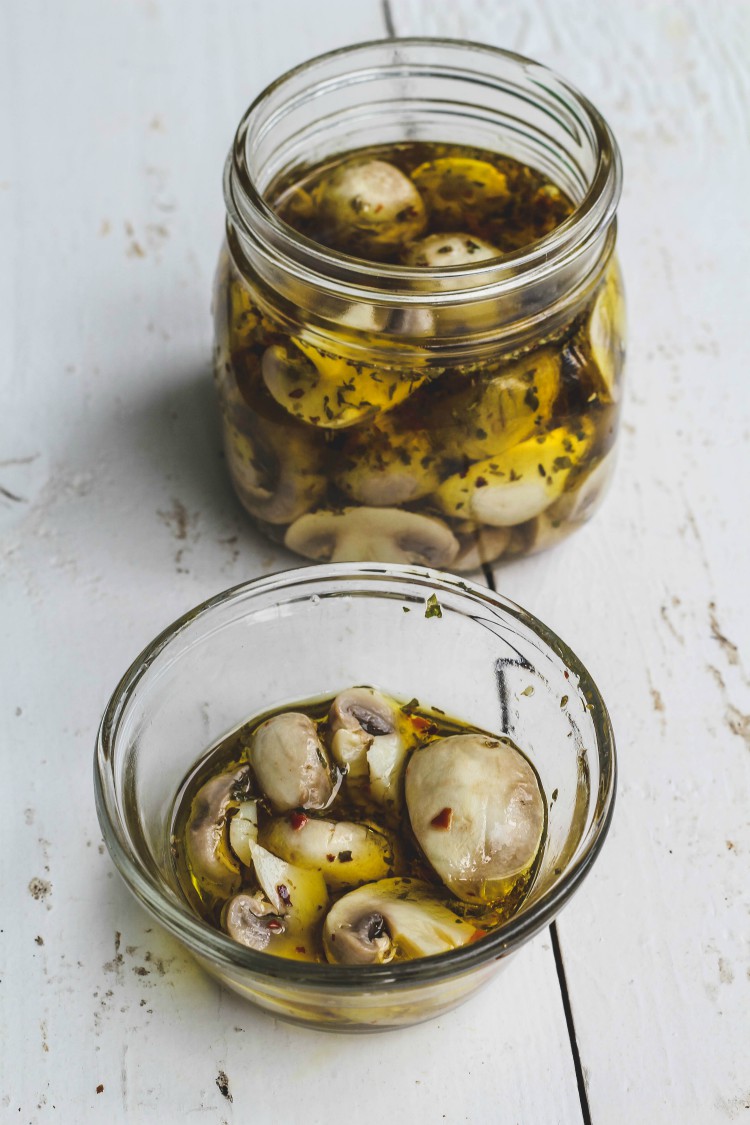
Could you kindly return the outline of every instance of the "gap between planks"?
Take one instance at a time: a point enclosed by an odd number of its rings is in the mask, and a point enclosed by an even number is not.
[[[592,1125],[592,1121],[586,1085],[576,1033],[566,975],[555,920],[549,925],[549,931],[555,965],[576,1079],[583,1125]],[[493,571],[489,564],[482,564],[482,570],[485,581],[491,590],[497,593]]]

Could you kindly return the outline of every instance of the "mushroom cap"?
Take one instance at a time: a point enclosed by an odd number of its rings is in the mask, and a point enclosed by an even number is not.
[[[435,268],[474,265],[500,256],[501,251],[481,238],[465,232],[434,233],[409,245],[404,254],[404,264],[414,267]]]
[[[336,902],[327,915],[323,930],[323,941],[326,957],[331,962],[342,964],[379,964],[395,959],[410,959],[442,953],[468,943],[477,935],[475,926],[461,918],[444,904],[429,884],[409,878],[391,878],[368,884],[346,894]]]
[[[332,733],[331,746],[334,758],[341,767],[346,769],[348,778],[368,778],[370,796],[381,804],[399,804],[399,781],[407,750],[402,710],[397,702],[371,687],[350,688],[336,695],[329,712],[329,727]]]
[[[466,902],[489,903],[505,896],[512,888],[516,880],[529,872],[540,849],[547,812],[535,770],[509,739],[469,733],[439,739],[412,753],[406,772],[406,801],[413,832],[431,865],[451,892]]]
[[[252,434],[225,422],[224,440],[229,470],[240,499],[251,514],[272,524],[290,523],[315,505],[324,493],[327,482],[322,474],[323,454],[296,426],[283,426],[266,419],[257,419]]]
[[[231,938],[241,944],[259,951],[266,951],[273,938],[284,932],[284,923],[280,915],[274,912],[273,907],[264,900],[261,893],[252,894],[240,893],[233,896],[224,906],[221,919],[223,927]]]
[[[613,475],[616,459],[616,448],[612,448],[589,473],[570,482],[568,487],[561,497],[533,522],[526,551],[533,552],[544,550],[566,537],[572,529],[588,521],[596,511]]]
[[[623,363],[625,332],[625,307],[621,274],[616,259],[612,259],[592,308],[586,330],[590,350],[601,377],[603,401],[617,402],[620,396],[618,382]]]
[[[381,258],[420,234],[425,227],[427,219],[422,197],[411,180],[394,165],[382,160],[360,159],[339,164],[319,182],[313,193],[319,222],[322,226],[321,240],[350,254]]]
[[[284,542],[288,548],[308,558],[323,561],[352,561],[407,562],[436,567],[449,566],[458,551],[458,542],[446,524],[436,518],[394,508],[353,507],[335,511],[322,509],[302,516],[288,528]]]
[[[258,784],[277,812],[283,812],[298,808],[323,809],[329,804],[334,793],[334,780],[327,753],[318,735],[315,725],[307,715],[295,712],[287,712],[271,716],[253,732],[250,759]]]
[[[358,687],[345,690],[337,695],[331,705],[328,718],[329,726],[332,735],[331,748],[335,761],[352,777],[366,776],[368,771],[367,754],[377,737],[394,735],[398,731],[399,709],[395,702],[371,687]]]
[[[510,528],[500,527],[487,527],[467,522],[459,533],[460,551],[452,565],[454,570],[464,572],[475,570],[496,561],[503,555],[510,541],[512,532]]]
[[[572,469],[583,461],[593,441],[593,423],[586,417],[522,442],[501,455],[477,462],[466,471],[448,478],[436,492],[435,499],[446,514],[495,527],[511,527],[535,518],[561,496]]]
[[[248,779],[249,771],[246,765],[212,777],[200,787],[192,802],[185,835],[187,861],[200,890],[216,898],[224,897],[238,889],[241,879],[239,864],[228,846],[227,820],[229,810],[238,806],[242,799],[237,793]]]
[[[298,819],[276,818],[266,824],[261,835],[262,845],[288,863],[320,873],[328,886],[338,889],[355,886],[385,877],[392,869],[394,861],[393,844],[384,833],[368,825],[347,821],[335,821],[313,818],[306,819],[301,824]]]
[[[344,493],[360,504],[377,507],[390,507],[411,502],[429,495],[440,484],[439,461],[426,430],[396,429],[389,423],[389,416],[385,415],[369,428],[352,432],[341,453],[341,466],[334,475],[335,482]]]
[[[451,456],[459,458],[484,459],[500,456],[514,446],[540,432],[550,420],[561,383],[560,355],[551,348],[544,348],[512,360],[502,362],[489,371],[485,368],[467,376],[464,387],[460,385],[446,397],[438,395],[425,414],[424,423],[432,436],[434,447]]]
[[[480,222],[492,212],[507,203],[510,193],[506,176],[489,162],[465,157],[454,156],[440,158],[423,163],[412,172],[412,180],[417,187],[433,220],[437,220],[444,227],[465,221],[467,213]]]
[[[390,410],[405,400],[425,380],[426,372],[418,373],[417,366],[404,370],[393,368],[374,368],[354,359],[332,355],[301,337],[292,339],[288,344],[275,344],[265,350],[261,364],[264,383],[271,396],[292,416],[309,425],[324,429],[343,429],[365,421]]]

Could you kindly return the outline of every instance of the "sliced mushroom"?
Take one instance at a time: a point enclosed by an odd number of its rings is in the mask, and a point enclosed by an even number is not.
[[[259,951],[268,950],[270,943],[284,933],[285,929],[283,919],[263,897],[261,893],[254,894],[240,893],[231,898],[225,905],[222,914],[222,924],[228,935],[240,944]]]
[[[545,821],[545,803],[534,769],[509,739],[468,733],[436,740],[413,752],[406,770],[406,803],[415,836],[430,863],[450,891],[465,902],[492,903],[507,895],[519,878],[528,875],[540,848]]]
[[[439,954],[466,944],[478,935],[474,925],[464,920],[442,903],[428,884],[408,878],[390,878],[366,885],[345,895],[335,903],[326,918],[323,931],[323,940],[326,957],[331,962],[347,965],[378,964]]]
[[[303,516],[292,524],[285,536],[285,546],[308,558],[323,561],[356,561],[407,562],[436,567],[449,566],[458,551],[458,542],[446,524],[435,518],[394,508],[358,507],[335,511],[321,510]]]
[[[404,263],[410,266],[429,268],[437,268],[478,264],[499,256],[501,252],[495,247],[477,236],[465,233],[452,232],[432,234],[410,245],[405,252]]]
[[[258,813],[256,800],[250,800],[240,803],[235,814],[229,822],[229,842],[232,850],[242,864],[248,867],[252,865],[252,859],[249,846],[250,842],[257,842],[258,832]]]
[[[330,803],[334,792],[334,779],[326,751],[310,718],[302,713],[286,712],[274,716],[262,723],[253,734],[250,759],[258,784],[277,812],[283,812],[298,808],[323,809]]]
[[[451,566],[454,570],[464,572],[478,569],[499,559],[504,553],[509,544],[512,532],[510,528],[500,527],[486,527],[468,522],[459,531],[460,552]]]
[[[586,330],[587,340],[595,363],[601,376],[604,401],[617,402],[619,398],[619,378],[623,364],[625,331],[625,309],[622,280],[617,262],[613,258],[593,306]]]
[[[536,552],[544,550],[566,537],[573,528],[587,522],[595,512],[604,493],[608,487],[615,468],[616,452],[613,448],[588,474],[573,481],[559,499],[535,520],[531,532],[527,551]]]
[[[328,903],[328,893],[324,879],[319,872],[285,862],[260,845],[252,843],[250,847],[255,874],[259,884],[274,911],[284,918],[286,932],[292,934],[307,931],[322,918]]]
[[[385,877],[392,870],[394,861],[393,844],[384,833],[370,826],[347,821],[338,822],[309,818],[297,814],[289,818],[275,818],[265,826],[261,836],[263,846],[287,862],[320,873],[328,886],[336,889],[355,886]]]
[[[229,848],[227,836],[227,822],[230,811],[238,806],[243,798],[239,795],[246,786],[249,775],[247,765],[210,778],[198,791],[192,803],[186,830],[186,859],[200,891],[218,898],[232,894],[239,887],[241,880],[240,866]]]
[[[480,523],[498,527],[509,527],[531,520],[547,509],[562,494],[571,471],[581,462],[590,448],[593,436],[593,425],[588,417],[576,421],[575,426],[564,426],[523,442],[501,455],[475,463],[464,472],[449,477],[435,494],[436,501],[446,514],[463,519],[473,519]]]
[[[371,427],[353,433],[342,450],[340,466],[334,477],[336,485],[351,498],[359,503],[376,507],[389,507],[417,500],[431,493],[440,483],[439,462],[426,431],[396,428],[390,425],[387,414]]]
[[[257,421],[252,435],[225,423],[224,436],[228,467],[241,501],[251,514],[272,524],[283,524],[291,522],[314,506],[326,490],[326,480],[322,474],[323,454],[297,427],[286,427],[262,418]]]
[[[354,687],[338,694],[331,704],[328,720],[332,736],[331,747],[334,759],[351,777],[364,776],[368,773],[367,752],[378,738],[399,736],[400,707],[394,701],[371,687]]]
[[[420,234],[426,225],[425,207],[419,192],[409,178],[393,165],[381,160],[354,160],[339,165],[320,181],[313,193],[321,231],[320,240],[352,254],[380,259]]]
[[[456,458],[483,459],[499,456],[520,442],[541,432],[552,416],[553,406],[560,389],[561,378],[559,354],[551,349],[545,348],[511,361],[500,364],[489,373],[485,370],[466,378],[465,383],[446,397],[437,396],[433,407],[426,412],[423,422],[431,434],[436,449]]]
[[[407,371],[369,367],[356,360],[329,354],[300,338],[287,345],[273,345],[264,352],[262,363],[263,380],[272,397],[294,417],[310,425],[326,429],[344,429],[392,409],[407,398],[424,380],[427,374],[416,369]]]
[[[412,174],[412,179],[422,195],[432,220],[437,220],[444,229],[465,221],[467,214],[479,222],[506,205],[511,197],[506,176],[489,162],[463,157],[444,157],[423,163]]]

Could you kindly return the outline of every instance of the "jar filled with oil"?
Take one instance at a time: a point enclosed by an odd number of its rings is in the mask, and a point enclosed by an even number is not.
[[[405,41],[401,44],[371,44],[321,58],[291,73],[260,97],[240,124],[225,180],[228,221],[215,292],[215,368],[229,472],[243,506],[267,535],[300,555],[319,561],[409,562],[462,570],[543,549],[589,519],[604,493],[614,465],[624,350],[623,288],[613,248],[621,169],[614,140],[597,111],[561,79],[523,59],[462,44]]]
[[[372,687],[353,687],[329,699],[303,703],[252,719],[210,751],[185,781],[176,800],[171,844],[177,879],[189,904],[204,920],[249,948],[296,960],[349,965],[380,964],[436,955],[480,940],[519,910],[537,872],[546,834],[547,803],[535,768],[508,737],[485,732],[412,700],[405,704]]]

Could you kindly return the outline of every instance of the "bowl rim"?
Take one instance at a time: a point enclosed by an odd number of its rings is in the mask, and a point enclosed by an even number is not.
[[[530,612],[491,588],[433,569],[403,564],[339,563],[300,567],[262,576],[223,590],[178,618],[145,647],[123,675],[108,702],[99,727],[94,758],[94,784],[97,814],[106,846],[128,888],[148,911],[194,954],[222,964],[226,969],[249,971],[263,978],[273,978],[301,986],[356,992],[386,985],[394,989],[453,977],[504,957],[550,923],[581,883],[599,853],[611,825],[617,782],[617,765],[614,735],[608,711],[592,676],[567,644]],[[417,586],[425,593],[449,594],[463,602],[514,618],[526,626],[576,675],[593,721],[600,774],[594,815],[576,855],[555,883],[525,911],[512,917],[479,942],[425,958],[374,966],[346,966],[296,961],[244,947],[199,918],[185,902],[183,906],[167,897],[143,860],[130,845],[124,829],[112,770],[120,721],[141,680],[159,655],[190,625],[228,603],[267,593],[282,593],[331,581],[392,580]]]

